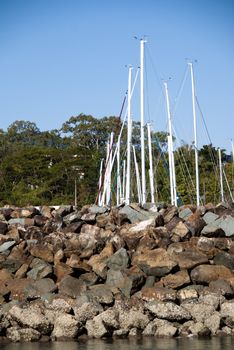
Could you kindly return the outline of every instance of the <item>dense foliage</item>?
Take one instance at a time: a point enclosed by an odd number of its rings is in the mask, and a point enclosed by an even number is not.
[[[13,204],[21,206],[30,205],[55,204],[74,204],[74,197],[75,181],[77,186],[77,202],[79,206],[94,202],[97,194],[100,160],[106,157],[106,144],[112,130],[117,136],[122,125],[120,119],[115,116],[98,119],[88,115],[81,114],[66,121],[59,130],[40,131],[35,123],[21,120],[15,122],[8,127],[7,131],[0,130],[0,205]],[[217,162],[217,149],[211,145],[204,145],[199,151],[200,175],[201,173],[200,189],[203,202],[220,202],[220,189]],[[194,155],[193,147],[189,145],[183,145],[175,151],[176,172],[178,196],[181,204],[195,202]],[[169,201],[169,183],[167,153],[167,132],[158,132],[153,134],[152,142],[155,180],[157,201]],[[230,191],[234,192],[234,182],[233,161],[222,151],[226,180],[224,177],[224,187],[227,201],[230,199]],[[134,122],[133,141],[136,150],[139,166],[140,164],[140,126],[138,122]],[[126,154],[126,127],[124,127],[121,143],[122,160]],[[132,195],[133,201],[137,201],[137,192],[135,188],[136,176],[132,176]],[[112,200],[115,204],[116,168],[113,172]],[[146,156],[146,166],[148,171],[148,157]],[[131,171],[134,175],[134,165]],[[146,141],[146,153],[147,155],[147,139]]]

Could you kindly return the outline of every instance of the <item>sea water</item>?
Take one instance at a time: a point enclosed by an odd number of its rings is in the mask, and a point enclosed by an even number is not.
[[[41,342],[33,343],[16,343],[0,344],[0,349],[3,350],[234,350],[234,337],[230,337],[214,337],[210,339],[206,338],[201,339],[195,338],[178,338],[174,339],[158,338],[152,338],[154,337],[139,339],[128,339],[106,340],[91,340],[75,342],[61,342],[39,343]]]

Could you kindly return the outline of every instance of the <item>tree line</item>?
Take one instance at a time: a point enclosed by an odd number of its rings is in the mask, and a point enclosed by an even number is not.
[[[19,206],[34,205],[51,205],[74,204],[75,181],[77,189],[77,206],[94,203],[98,192],[99,167],[102,158],[106,158],[106,145],[111,132],[114,131],[117,138],[121,125],[121,120],[115,116],[96,118],[90,115],[80,114],[70,118],[58,129],[47,131],[41,131],[33,121],[17,120],[11,124],[6,131],[0,130],[0,205],[11,204]],[[175,150],[175,161],[178,197],[180,204],[195,203],[195,181],[194,150],[192,145],[184,144]],[[218,169],[217,149],[212,145],[205,145],[199,150],[200,192],[203,203],[220,201],[220,189]],[[155,188],[157,201],[170,201],[167,148],[167,132],[153,132],[152,139],[152,144],[154,167]],[[222,158],[225,172],[224,187],[227,201],[231,198],[229,193],[234,191],[234,178],[233,163],[231,157],[222,150]],[[140,166],[140,122],[133,122],[133,143],[137,152],[137,158]],[[121,142],[121,154],[123,159],[126,152],[126,126],[124,126]],[[113,169],[112,203],[115,204],[116,168]],[[137,193],[135,184],[136,176],[132,176],[132,201],[137,201]],[[146,146],[146,174],[149,167]],[[145,129],[145,137],[147,142],[147,133]],[[131,172],[134,173],[134,165]],[[150,200],[150,193],[147,198]]]

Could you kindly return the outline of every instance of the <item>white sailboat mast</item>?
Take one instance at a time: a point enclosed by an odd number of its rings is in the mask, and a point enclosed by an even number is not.
[[[140,204],[142,200],[141,187],[139,171],[139,169],[136,157],[135,147],[132,145],[133,150],[133,154],[135,167],[136,174],[137,186],[138,199],[138,203]]]
[[[223,182],[223,174],[222,165],[221,154],[221,150],[219,147],[218,152],[219,163],[220,179],[220,187],[221,201],[224,202],[224,197]]]
[[[128,206],[130,203],[130,186],[131,158],[131,139],[132,135],[131,128],[132,130],[131,111],[131,94],[132,74],[132,66],[129,66],[128,85],[128,120],[127,143],[127,164],[126,183],[125,202]]]
[[[173,145],[172,126],[171,115],[170,108],[168,90],[167,84],[165,81],[164,84],[166,100],[167,111],[168,121],[169,134],[168,139],[168,145],[169,165],[170,178],[171,196],[171,203],[176,206],[177,206],[177,200],[176,181],[175,167],[174,160],[174,152]]]
[[[195,96],[195,89],[194,78],[193,67],[192,63],[189,62],[188,64],[189,64],[191,76],[192,96],[192,103],[193,115],[194,135],[194,139],[195,157],[195,161],[196,181],[196,194],[197,208],[200,204],[200,200],[199,181],[199,173],[198,156],[198,152],[197,133],[197,120],[196,115]]]
[[[146,204],[146,187],[145,166],[145,154],[144,133],[144,45],[146,41],[142,38],[140,41],[140,106],[141,126],[141,162],[142,182],[142,204]]]
[[[151,194],[151,203],[155,204],[154,190],[154,186],[153,169],[152,153],[152,149],[151,132],[151,127],[150,123],[147,124],[148,136],[148,141],[149,159],[149,163],[150,167],[149,170],[150,188]]]
[[[102,157],[100,165],[99,178],[99,193],[98,200],[98,204],[99,206],[103,205],[101,203],[101,192],[102,182],[102,178],[103,164],[104,160]]]

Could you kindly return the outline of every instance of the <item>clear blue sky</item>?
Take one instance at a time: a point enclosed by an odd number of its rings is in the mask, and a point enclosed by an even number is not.
[[[160,86],[162,79],[172,78],[169,82],[170,97],[173,104],[178,94],[186,67],[186,58],[198,61],[194,65],[197,95],[208,127],[213,144],[230,150],[230,139],[234,139],[234,5],[234,0],[108,0],[0,0],[0,128],[6,129],[13,121],[23,119],[35,122],[41,130],[59,128],[69,117],[80,113],[91,114],[96,117],[118,115],[127,85],[127,69],[125,65],[130,63],[137,67],[139,63],[139,42],[132,37],[147,35],[146,54],[146,121],[150,120],[155,130],[162,130],[166,128],[166,118],[164,102],[161,97]],[[174,117],[178,138],[188,142],[192,142],[192,116],[190,82],[187,78],[181,94]],[[199,146],[210,142],[205,136],[199,120]],[[133,119],[139,120],[137,96],[136,92]]]

